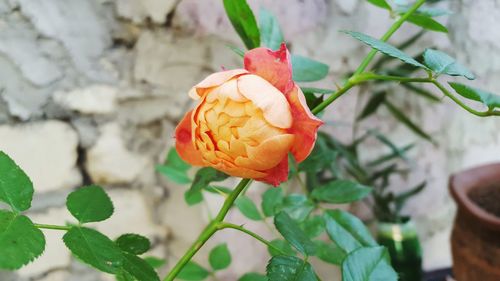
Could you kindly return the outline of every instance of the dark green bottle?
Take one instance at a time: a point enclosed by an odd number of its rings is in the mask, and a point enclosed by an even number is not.
[[[378,223],[377,237],[380,244],[387,247],[390,255],[392,264],[394,268],[398,273],[401,281],[422,281],[422,252],[419,239],[417,235],[415,225],[410,221],[403,223]]]

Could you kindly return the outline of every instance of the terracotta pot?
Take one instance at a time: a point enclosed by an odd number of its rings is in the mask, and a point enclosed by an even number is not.
[[[478,200],[475,194],[481,193],[482,198],[493,204],[496,209],[500,204],[500,199],[494,197],[495,193],[498,197],[500,186],[500,164],[493,164],[476,168],[451,176],[449,188],[452,195],[458,206],[458,209],[453,228],[451,240],[453,261],[453,272],[457,281],[500,281],[500,217],[484,209],[477,204]]]

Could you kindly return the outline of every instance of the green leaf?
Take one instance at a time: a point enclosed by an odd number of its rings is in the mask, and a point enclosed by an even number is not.
[[[303,260],[296,257],[288,256],[276,256],[271,258],[266,268],[267,274],[269,281],[318,281],[311,265]]]
[[[406,63],[410,64],[414,66],[419,67],[426,69],[426,67],[402,51],[393,46],[389,44],[362,33],[351,31],[341,31],[364,43],[370,46],[374,49],[379,51],[387,55],[398,59]]]
[[[407,89],[411,92],[416,94],[429,100],[433,102],[440,102],[441,100],[442,99],[431,92],[421,87],[418,87],[411,84],[405,83],[403,83],[400,85]]]
[[[390,149],[393,153],[397,154],[398,157],[404,160],[408,160],[406,156],[404,151],[403,151],[398,147],[390,140],[385,136],[379,132],[375,130],[368,130],[368,132],[371,136],[372,135],[383,144],[390,148]]]
[[[274,223],[277,229],[289,243],[293,246],[300,252],[305,255],[314,255],[315,250],[315,246],[306,234],[302,230],[299,226],[286,212],[281,212],[275,216]]]
[[[135,277],[125,271],[126,270],[121,269],[123,270],[116,274],[115,273],[115,277],[117,281],[138,281]]]
[[[324,95],[331,94],[335,93],[335,90],[319,88],[311,87],[300,87],[304,94],[308,93],[311,94],[320,94]]]
[[[243,275],[243,276],[238,279],[238,281],[268,281],[268,279],[266,276],[259,273],[250,272],[252,273],[247,273]]]
[[[386,93],[387,92],[383,91],[382,92],[378,92],[373,94],[370,98],[366,104],[364,108],[358,116],[357,119],[358,121],[363,119],[375,113],[380,106],[385,101],[386,97]]]
[[[367,175],[365,169],[361,167],[357,154],[355,150],[353,150],[351,146],[347,146],[343,144],[338,140],[324,133],[320,132],[318,135],[323,138],[328,142],[328,145],[337,151],[340,157],[338,158],[344,158],[346,161],[346,166],[350,173],[354,173],[359,176],[366,177]],[[336,170],[331,170],[332,174],[335,174],[337,177],[341,177],[337,167]],[[357,142],[360,140],[356,141]]]
[[[405,63],[401,63],[393,68],[392,70],[387,70],[387,73],[391,75],[400,76],[412,76],[417,70],[421,69],[413,65]],[[413,58],[418,61],[420,61],[422,56],[423,56],[423,52],[421,52],[421,54],[414,55]],[[383,81],[385,82],[378,81],[378,83],[390,83],[387,81]],[[411,83],[410,81],[409,83],[405,83],[407,84]]]
[[[392,10],[391,6],[385,1],[387,0],[366,0],[370,3],[376,6],[390,11],[391,10]]]
[[[449,10],[438,8],[425,7],[421,7],[417,10],[417,14],[426,15],[424,16],[432,17],[436,17],[453,14],[453,12]]]
[[[289,153],[288,156],[288,175],[287,179],[289,180],[297,176],[298,172],[298,165],[292,153]],[[307,96],[309,95],[305,95],[306,99],[306,104],[307,102]]]
[[[81,223],[96,222],[106,220],[113,214],[114,210],[113,203],[102,187],[94,185],[83,187],[69,194],[67,198],[66,205],[71,214]]]
[[[229,45],[225,45],[236,54],[242,58],[244,57],[245,53],[246,52],[241,49],[237,47]]]
[[[318,138],[312,152],[311,153],[308,158],[299,164],[299,170],[306,172],[315,173],[325,169],[332,166],[335,162],[338,156],[338,152],[322,144],[322,140]]]
[[[151,256],[147,257],[145,257],[144,260],[152,267],[158,269],[156,268],[160,268],[166,264],[166,260],[164,259]]]
[[[315,215],[317,216],[311,216],[306,219],[301,225],[302,228],[309,238],[314,238],[322,234],[325,230],[325,224],[324,220],[321,216]]]
[[[186,172],[174,167],[158,165],[156,168],[157,171],[162,174],[175,183],[180,184],[186,184],[191,183],[191,179],[188,176]]]
[[[315,199],[324,202],[332,203],[337,204],[348,203],[352,202],[357,201],[367,196],[372,190],[372,188],[349,180],[336,180],[328,183],[318,188],[316,188],[312,191],[311,196]]]
[[[384,103],[387,108],[391,114],[405,126],[416,134],[425,139],[431,142],[433,142],[433,140],[431,136],[424,131],[418,125],[412,121],[401,111],[391,103],[387,100]]]
[[[0,201],[7,203],[16,213],[30,209],[34,191],[32,182],[22,169],[6,154],[0,150]]]
[[[127,273],[136,278],[136,280],[145,281],[159,281],[160,279],[156,272],[150,264],[144,260],[132,254],[124,252],[123,255],[124,259],[123,260],[123,268]]]
[[[480,89],[475,88],[462,84],[453,82],[449,82],[449,85],[460,95],[465,98],[476,101],[481,102],[489,108],[495,108],[500,107],[500,96],[485,91]]]
[[[329,71],[329,66],[325,64],[302,56],[296,55],[292,55],[291,60],[293,72],[293,80],[297,82],[309,82],[318,81],[324,78],[328,75]]]
[[[398,170],[398,166],[395,162],[393,164],[385,166],[382,169],[374,171],[371,176],[369,180],[374,181],[375,181],[381,178],[385,181],[387,181],[389,177],[393,174],[397,174],[401,172]],[[380,188],[383,189],[387,188],[387,183],[382,183]],[[374,194],[375,198],[379,194]]]
[[[116,239],[116,243],[119,248],[126,252],[128,252],[136,255],[140,255],[146,252],[150,249],[151,245],[149,239],[143,236],[136,234],[124,234],[122,235]]]
[[[421,14],[413,14],[408,17],[407,21],[411,23],[421,27],[427,30],[429,30],[439,32],[448,33],[448,29],[443,25],[437,21],[428,16]]]
[[[305,220],[309,214],[313,211],[315,207],[313,202],[306,196],[302,194],[290,194],[284,198],[283,203],[275,208],[275,212],[277,213],[282,211],[286,212],[289,216],[295,220],[300,222]]]
[[[231,255],[226,243],[223,243],[218,245],[211,250],[209,254],[209,262],[212,268],[216,271],[224,269],[228,267],[231,263]]]
[[[316,143],[310,155],[304,161],[299,164],[299,170],[307,172],[316,173],[322,170],[327,169],[334,170],[331,168],[335,167],[336,160],[338,155],[338,152],[330,148],[326,143],[325,139],[321,135],[317,138]]]
[[[120,271],[121,268],[124,263],[124,258],[122,252],[114,242],[104,235],[97,231],[89,228],[81,227],[72,227],[63,237],[64,242],[68,248],[73,254],[75,256],[82,261],[101,271],[114,274]]]
[[[43,252],[45,248],[45,238],[42,232],[34,226],[32,222],[28,217],[4,210],[0,210],[0,268],[3,269],[13,270],[18,269],[39,257]]]
[[[180,157],[175,148],[171,148],[168,153],[165,163],[167,165],[171,167],[175,168],[180,171],[185,171],[189,170],[191,166]]]
[[[449,15],[453,14],[453,12],[448,10],[439,8],[426,6],[422,6],[413,14],[425,15],[423,16],[433,17],[437,17],[445,15]],[[409,11],[412,7],[412,5],[408,3],[410,1],[404,0],[393,0],[396,4],[397,5],[396,12],[401,15]],[[435,4],[439,2],[444,0],[427,0],[427,4]]]
[[[406,201],[412,197],[423,191],[427,183],[426,180],[415,187],[410,189],[410,190],[400,193],[399,194],[395,196],[394,200],[396,212],[399,213],[403,207]]]
[[[164,165],[157,165],[156,170],[174,182],[178,184],[186,184],[191,182],[190,178],[188,177],[187,172],[191,166],[183,160],[179,156],[175,148],[171,148],[168,153],[167,158]]]
[[[398,281],[398,276],[390,264],[390,258],[387,250],[383,247],[367,247],[358,249],[349,254],[343,262],[342,265],[342,281],[369,281],[376,280],[393,281]]]
[[[258,221],[263,219],[262,215],[260,213],[255,204],[251,199],[246,196],[242,195],[235,200],[235,204],[242,214],[246,217],[252,220]]]
[[[416,33],[399,44],[397,46],[398,49],[403,50],[404,50],[414,45],[422,36],[426,34],[426,30],[423,29]],[[421,55],[417,55],[413,57],[416,58],[420,56]]]
[[[284,38],[278,21],[276,17],[269,11],[263,7],[259,10],[259,20],[261,44],[273,50],[279,49],[282,42],[284,42]]]
[[[270,255],[273,256],[282,255],[283,253],[287,255],[292,256],[296,255],[296,253],[293,249],[291,245],[286,240],[280,239],[275,239],[269,242],[275,247],[281,250],[281,252],[278,251],[271,247],[267,248]]]
[[[262,198],[261,207],[263,212],[266,217],[269,217],[275,215],[276,213],[275,211],[277,206],[281,205],[284,199],[283,195],[283,191],[282,188],[277,187],[279,188],[271,188],[267,190],[262,194]]]
[[[186,203],[191,206],[201,202],[203,198],[201,191],[205,189],[209,189],[210,183],[216,181],[221,181],[229,177],[229,176],[219,171],[209,167],[205,167],[198,170],[190,188],[184,195]]]
[[[234,28],[244,43],[247,49],[251,49],[256,48],[260,46],[260,35],[256,20],[254,15],[251,9],[248,5],[246,0],[223,0],[224,7],[228,17]]]
[[[219,171],[209,167],[206,167],[199,169],[196,174],[193,182],[190,188],[191,192],[200,191],[207,188],[211,182],[217,181],[221,181],[227,179],[229,176]]]
[[[368,163],[367,165],[371,167],[374,166],[381,164],[399,157],[410,150],[415,146],[414,144],[410,144],[402,147],[398,147],[398,153],[394,152],[394,151],[388,154],[383,155],[380,157],[369,162]]]
[[[191,281],[197,281],[206,279],[209,275],[209,271],[198,264],[194,262],[190,261],[184,267],[178,275],[177,278],[184,280]]]
[[[218,194],[220,195],[221,193],[226,194],[232,193],[230,192],[233,191],[229,188],[220,186],[208,186],[204,189],[207,191],[211,193]]]
[[[309,109],[313,109],[324,101],[324,95],[322,95],[316,96],[315,94],[311,93],[304,93],[305,101],[306,99],[306,104]],[[289,173],[289,179],[294,177],[294,173]],[[290,170],[295,169],[295,166],[291,166],[290,169]],[[289,156],[289,158],[293,158],[293,156]]]
[[[376,242],[369,231],[359,219],[353,215],[347,212],[339,210],[330,210],[325,213],[326,229],[329,236],[339,247],[347,253],[349,253],[358,248],[365,246],[377,246]]]
[[[316,246],[317,249],[316,256],[320,259],[328,263],[339,265],[341,264],[344,259],[346,255],[345,251],[343,250],[339,247],[333,242],[332,243],[328,243],[324,241],[319,240],[315,240],[314,242]]]
[[[197,204],[203,201],[203,195],[201,191],[196,190],[194,191],[190,189],[185,192],[184,195],[185,202],[190,206],[196,205]]]
[[[413,35],[397,45],[395,46],[400,50],[404,50],[415,44],[427,31],[423,29],[417,33]],[[389,62],[394,58],[387,56],[383,56],[376,61],[373,65],[372,70],[381,70],[382,66]],[[397,73],[391,73],[392,71],[387,71],[387,74],[393,75],[397,75],[406,76],[412,73],[415,70],[407,70],[399,65],[394,68]],[[410,65],[404,64],[405,67],[412,66]],[[413,56],[413,58],[417,58],[418,56]]]
[[[446,74],[452,76],[462,76],[470,80],[476,79],[473,73],[465,67],[457,62],[454,58],[443,52],[436,50],[430,49],[426,49],[423,55],[425,64],[434,72],[438,74]]]

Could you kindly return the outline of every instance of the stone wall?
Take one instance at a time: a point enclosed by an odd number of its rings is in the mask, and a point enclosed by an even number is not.
[[[162,161],[173,141],[173,128],[191,104],[187,96],[188,89],[209,73],[241,65],[240,58],[229,51],[225,44],[241,45],[226,19],[220,0],[86,0],[0,0],[0,148],[12,156],[30,175],[37,191],[30,216],[39,223],[63,223],[72,219],[64,207],[66,194],[80,185],[96,183],[106,187],[115,203],[116,211],[112,219],[95,226],[112,237],[127,232],[139,232],[154,240],[154,255],[167,258],[171,266],[195,238],[210,214],[216,211],[221,199],[208,195],[207,205],[187,208],[183,200],[184,188],[167,181],[154,172],[154,166]],[[415,171],[407,181],[411,183],[427,179],[430,187],[407,207],[415,215],[422,231],[427,269],[450,265],[447,241],[454,209],[446,189],[447,176],[452,172],[487,161],[497,161],[500,157],[500,122],[495,119],[481,119],[470,116],[445,99],[441,105],[433,106],[402,92],[396,100],[440,142],[438,147],[421,141],[413,155],[417,158]],[[359,0],[291,0],[287,1],[251,0],[253,8],[263,5],[277,14],[294,53],[310,56],[331,65],[330,77],[319,86],[333,87],[332,81],[340,81],[342,75],[355,68],[368,49],[337,31],[343,29],[357,30],[379,37],[391,22],[387,14]],[[500,83],[495,77],[500,74],[499,31],[500,0],[459,0],[450,2],[455,14],[450,17],[450,34],[454,49],[445,35],[428,33],[415,53],[427,46],[437,46],[456,54],[481,77],[477,82],[482,87],[500,92]],[[40,259],[16,273],[0,273],[0,280],[110,280],[109,276],[102,275],[73,260],[60,240],[61,233],[48,231],[46,251]],[[229,230],[216,236],[212,242],[227,241],[235,257],[232,269],[221,274],[219,280],[234,280],[243,272],[264,269],[266,251],[256,242]],[[354,91],[331,108],[325,117],[329,130],[342,139],[349,139],[353,134],[351,126],[357,103],[364,99]],[[403,143],[415,141],[416,137],[381,112],[379,118],[363,126],[377,126]],[[248,221],[233,211],[228,219],[247,222],[246,226],[272,238],[261,225]],[[399,41],[411,35],[417,28],[405,25],[394,39]],[[255,186],[249,194],[256,196],[263,188]],[[206,250],[197,257],[203,263]],[[380,146],[366,152],[380,151]],[[337,280],[331,276],[323,280]]]

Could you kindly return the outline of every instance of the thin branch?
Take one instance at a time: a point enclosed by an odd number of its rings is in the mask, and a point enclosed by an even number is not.
[[[218,224],[218,230],[222,229],[229,228],[237,230],[249,235],[250,236],[261,242],[267,246],[267,247],[271,248],[276,251],[283,255],[288,255],[283,250],[277,247],[270,242],[259,235],[247,229],[242,226],[230,223],[227,223],[223,222]]]
[[[64,231],[68,231],[72,228],[69,226],[52,225],[48,224],[36,224],[35,222],[34,226],[40,229],[60,230]]]

